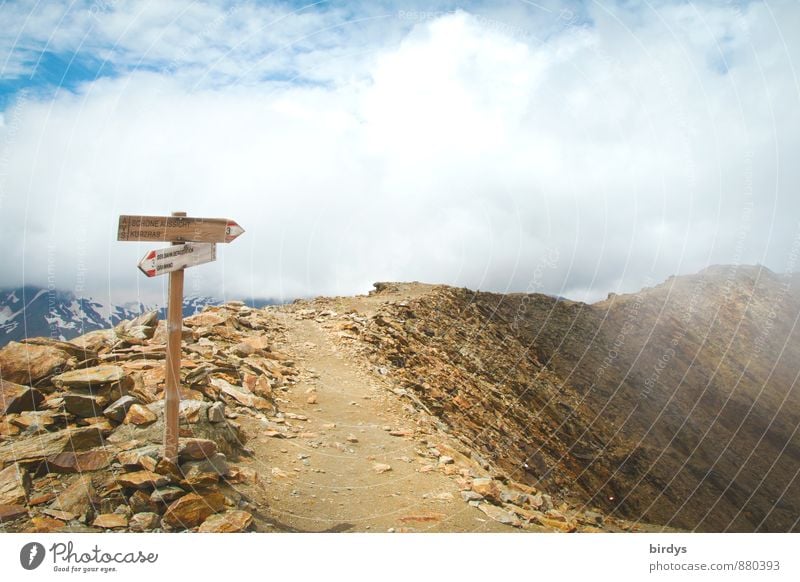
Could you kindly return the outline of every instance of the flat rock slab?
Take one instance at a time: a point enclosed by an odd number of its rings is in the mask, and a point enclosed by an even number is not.
[[[169,484],[170,480],[168,477],[147,470],[143,470],[119,475],[115,480],[124,487],[129,487],[139,489],[144,489],[160,487]]]
[[[203,522],[198,531],[204,533],[234,533],[247,531],[251,526],[253,522],[253,517],[249,512],[238,510],[234,510],[218,514],[214,514],[210,516]]]
[[[0,466],[4,467],[15,462],[41,459],[67,451],[78,451],[90,449],[103,444],[103,433],[101,429],[94,426],[79,428],[72,428],[53,433],[33,436],[8,442],[0,446]]]
[[[115,454],[113,450],[98,449],[80,452],[67,451],[51,456],[46,459],[47,464],[50,471],[58,473],[79,473],[95,471],[108,467]]]
[[[0,505],[0,523],[11,521],[27,515],[28,513],[26,508],[22,505],[8,504]]]
[[[102,514],[97,516],[92,523],[93,526],[108,529],[124,528],[128,526],[128,518],[123,515],[112,513],[107,514]]]
[[[87,390],[104,386],[121,381],[127,376],[121,367],[114,365],[101,365],[94,367],[71,371],[53,377],[51,381],[56,386],[63,389],[82,389]]]

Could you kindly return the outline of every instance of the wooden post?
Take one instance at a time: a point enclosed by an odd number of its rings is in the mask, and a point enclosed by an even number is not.
[[[180,382],[183,295],[184,277],[184,270],[180,269],[169,274],[167,320],[166,380],[165,411],[164,457],[173,462],[177,463],[178,457],[179,430]],[[186,216],[186,212],[173,212],[171,216]]]

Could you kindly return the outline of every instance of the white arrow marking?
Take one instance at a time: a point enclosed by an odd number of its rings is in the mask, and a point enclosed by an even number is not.
[[[216,243],[199,243],[191,242],[151,251],[139,262],[138,267],[146,276],[151,277],[214,261],[216,257]]]

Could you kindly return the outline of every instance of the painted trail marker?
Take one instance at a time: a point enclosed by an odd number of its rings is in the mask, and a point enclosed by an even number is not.
[[[191,242],[151,251],[139,262],[138,267],[146,276],[151,277],[214,261],[216,257],[216,243],[198,243]]]
[[[120,215],[118,229],[118,241],[171,241],[176,244],[184,242],[229,243],[242,234],[245,230],[233,220],[222,218],[200,218],[180,216],[154,216]]]
[[[164,457],[177,463],[179,434],[180,374],[183,292],[185,268],[210,262],[216,259],[216,243],[229,243],[245,231],[236,222],[228,219],[186,217],[184,212],[176,212],[169,216],[139,216],[123,215],[119,217],[118,241],[172,241],[173,247],[150,251],[137,265],[148,277],[169,273],[169,286],[167,314],[167,332],[165,415]]]

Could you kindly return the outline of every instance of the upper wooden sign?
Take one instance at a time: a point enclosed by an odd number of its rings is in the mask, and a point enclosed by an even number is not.
[[[244,229],[234,221],[223,218],[204,218],[165,216],[143,216],[121,215],[119,219],[118,236],[118,241],[157,241],[223,243],[229,243],[243,233]]]

